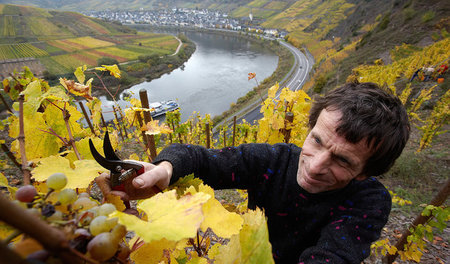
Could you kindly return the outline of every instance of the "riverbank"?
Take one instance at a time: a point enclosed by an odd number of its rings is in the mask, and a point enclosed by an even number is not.
[[[201,29],[197,28],[185,27],[181,28],[168,26],[161,26],[157,27],[149,25],[130,25],[134,30],[157,31],[167,31],[180,33],[187,32],[202,32],[212,34],[222,35],[242,38],[263,46],[267,48],[277,55],[278,59],[278,65],[272,75],[262,80],[256,76],[255,81],[255,86],[246,95],[239,97],[236,101],[232,103],[229,109],[220,114],[213,117],[213,124],[218,124],[222,121],[233,116],[238,112],[244,109],[248,106],[258,101],[267,94],[267,90],[281,80],[282,80],[290,73],[295,61],[293,54],[285,47],[279,44],[278,40],[269,40],[262,37],[247,33],[235,31],[227,30]]]
[[[111,94],[119,94],[125,90],[135,85],[143,82],[157,79],[164,75],[169,73],[176,69],[183,67],[183,65],[192,55],[196,49],[195,44],[182,34],[175,37],[182,43],[173,54],[161,56],[155,54],[149,55],[143,55],[139,56],[137,61],[135,61],[124,63],[118,63],[119,68],[121,71],[121,78],[117,79],[107,74],[103,74],[100,81],[94,73],[87,73],[87,78],[94,78],[93,84],[92,95],[98,97],[107,94],[103,87],[104,84],[107,87]],[[109,63],[104,64],[117,64],[112,61]],[[74,78],[74,76],[72,75],[66,78]]]

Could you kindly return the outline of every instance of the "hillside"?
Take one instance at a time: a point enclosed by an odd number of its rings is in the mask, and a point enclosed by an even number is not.
[[[229,11],[251,2],[250,0],[191,0],[187,1],[179,0],[135,0],[131,1],[113,0],[108,1],[96,0],[74,0],[72,1],[66,0],[0,0],[0,3],[6,3],[32,6],[44,8],[78,11],[79,12],[83,11],[102,10],[138,10],[142,8],[145,9],[163,9],[176,7],[197,8],[204,8],[225,10]]]
[[[148,56],[155,54],[159,56],[173,54],[181,42],[170,35],[143,33],[139,33],[134,30],[116,23],[111,23],[92,18],[73,12],[48,10],[34,7],[2,4],[0,8],[0,76],[6,77],[15,70],[19,70],[26,64],[39,76],[45,75],[50,76],[60,75],[73,72],[79,65],[97,66],[99,60],[107,57],[118,63],[136,60],[142,55]],[[145,69],[146,65],[139,65],[140,69]]]
[[[113,23],[107,23],[98,19],[92,18],[73,12],[65,12],[42,9],[16,5],[6,5],[0,4],[0,44],[8,44],[20,42],[25,42],[40,41],[44,40],[66,38],[90,35],[103,35],[127,33],[134,33],[129,28]]]

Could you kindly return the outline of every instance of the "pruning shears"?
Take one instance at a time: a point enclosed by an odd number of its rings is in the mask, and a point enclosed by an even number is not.
[[[106,132],[104,138],[103,148],[105,156],[104,158],[96,149],[91,139],[89,141],[90,150],[95,160],[103,167],[110,171],[110,176],[111,186],[113,190],[121,191],[125,191],[125,181],[133,178],[145,172],[143,165],[139,163],[131,161],[124,161],[119,158],[115,153],[110,140],[108,132]]]

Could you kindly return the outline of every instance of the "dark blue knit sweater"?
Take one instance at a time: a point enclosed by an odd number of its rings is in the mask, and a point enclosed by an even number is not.
[[[199,146],[174,144],[168,147],[160,153],[154,162],[169,161],[173,166],[173,175],[171,183],[183,176],[193,173],[215,189],[235,188],[248,190],[249,208],[263,207],[268,220],[269,238],[272,245],[273,256],[276,263],[359,263],[369,255],[371,243],[379,238],[382,228],[386,224],[391,207],[391,198],[385,187],[373,177],[362,181],[353,180],[344,188],[317,194],[311,194],[302,189],[297,183],[296,176],[301,148],[291,144],[247,144],[221,149],[207,149]]]

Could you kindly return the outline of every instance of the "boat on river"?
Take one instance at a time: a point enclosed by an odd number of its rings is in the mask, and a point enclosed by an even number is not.
[[[169,101],[154,102],[149,104],[150,112],[151,116],[154,117],[160,116],[165,114],[168,112],[173,111],[179,108],[179,105],[176,101],[172,100],[167,100]]]

